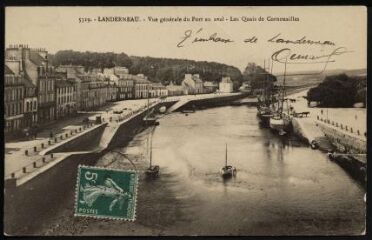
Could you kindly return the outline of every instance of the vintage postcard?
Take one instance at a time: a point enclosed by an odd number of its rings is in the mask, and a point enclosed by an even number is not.
[[[223,236],[362,235],[366,234],[367,168],[367,10],[364,6],[221,7],[84,7],[80,6],[28,7],[5,7],[4,112],[5,157],[4,164],[4,234],[14,236]]]

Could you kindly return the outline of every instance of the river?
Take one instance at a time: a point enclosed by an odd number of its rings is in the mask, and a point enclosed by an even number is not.
[[[139,187],[138,215],[137,221],[149,227],[153,224],[163,228],[161,234],[182,235],[267,235],[318,234],[359,234],[364,230],[365,212],[365,204],[363,198],[365,191],[336,164],[328,160],[325,154],[311,149],[300,142],[294,136],[278,137],[269,130],[260,127],[256,115],[256,109],[244,106],[235,107],[228,106],[197,111],[187,115],[180,113],[170,114],[161,119],[153,134],[153,162],[161,167],[161,177],[151,182],[143,181]],[[147,139],[151,131],[146,130],[135,137],[126,148],[120,150],[131,156],[146,159]],[[237,167],[237,177],[224,182],[218,173],[225,160],[225,143],[228,147],[228,163]],[[154,193],[161,191],[165,187],[169,189],[168,195],[160,195],[156,202],[141,199],[141,188]],[[157,210],[150,216],[143,212],[152,207]],[[162,226],[161,216],[172,218]],[[97,164],[104,164],[111,157],[105,156]],[[111,164],[117,165],[126,160],[122,158]],[[166,204],[159,210],[163,198]],[[150,219],[157,214],[157,219]]]

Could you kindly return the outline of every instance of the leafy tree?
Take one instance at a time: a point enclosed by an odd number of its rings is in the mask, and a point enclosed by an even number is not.
[[[352,107],[355,102],[366,102],[366,78],[354,77],[350,77],[345,74],[340,74],[338,75],[326,76],[322,83],[320,83],[316,88],[311,88],[308,92],[307,97],[309,101],[315,101],[319,102],[321,106],[328,107]]]

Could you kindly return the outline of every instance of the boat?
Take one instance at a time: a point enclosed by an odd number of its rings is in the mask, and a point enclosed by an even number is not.
[[[269,123],[270,117],[273,117],[272,110],[270,107],[274,100],[273,96],[273,91],[272,89],[268,89],[267,82],[267,77],[268,73],[266,72],[265,63],[264,61],[265,76],[265,80],[264,85],[262,89],[263,89],[260,95],[257,96],[258,101],[257,110],[257,116],[259,117],[261,124],[265,127],[269,127]],[[272,66],[271,69],[271,73],[269,74],[272,74]]]
[[[283,84],[281,88],[279,89],[278,98],[276,109],[273,113],[269,120],[269,125],[271,129],[279,133],[279,135],[284,135],[289,132],[290,127],[291,123],[291,118],[292,118],[289,111],[288,100],[285,96],[286,94],[285,90],[286,70],[286,61],[285,64],[283,79]],[[283,112],[284,106],[284,102],[288,103],[287,104],[287,113]]]
[[[225,160],[225,166],[220,169],[220,173],[223,178],[227,178],[229,177],[236,176],[236,172],[237,172],[236,168],[232,166],[227,164],[227,145],[226,143]]]
[[[152,133],[151,135],[150,146],[149,143],[149,137],[147,140],[147,149],[149,152],[149,166],[146,170],[145,173],[147,177],[152,178],[157,177],[159,175],[160,167],[157,165],[152,165]]]
[[[196,112],[196,107],[194,104],[190,107],[192,108],[185,108],[181,109],[181,113],[192,113]]]
[[[154,109],[152,109],[150,110],[149,94],[148,93],[147,102],[147,106],[146,115],[143,119],[145,126],[155,126],[159,125],[159,122],[158,122],[156,117],[155,116]]]

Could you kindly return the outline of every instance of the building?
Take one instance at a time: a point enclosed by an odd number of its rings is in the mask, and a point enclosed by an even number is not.
[[[125,67],[116,66],[112,68],[104,68],[103,73],[103,77],[106,79],[110,79],[108,80],[115,81],[117,84],[118,79],[122,78],[126,78],[126,74],[127,76],[129,74],[129,70]]]
[[[184,91],[183,92],[183,87],[180,85],[175,85],[172,81],[170,84],[166,86],[166,88],[168,91],[168,96],[176,96],[183,95]]]
[[[113,81],[107,81],[107,101],[117,101],[118,93],[118,88],[115,82]]]
[[[166,87],[160,83],[153,83],[150,85],[150,89],[149,92],[150,98],[160,97],[164,97],[168,96],[168,91]]]
[[[4,130],[5,134],[9,133],[13,133],[22,130],[23,126],[24,110],[24,94],[25,88],[20,75],[18,73],[20,72],[14,72],[5,64],[4,79],[4,110],[5,126]]]
[[[233,91],[233,83],[230,78],[231,77],[223,77],[221,82],[219,84],[219,91],[223,93],[232,93]]]
[[[147,80],[147,76],[146,78],[143,74],[139,74],[135,75],[131,75],[133,76],[134,84],[134,97],[135,99],[148,98],[148,96],[150,88],[150,81]]]
[[[185,74],[185,77],[183,81],[182,80],[183,91],[184,89],[184,94],[200,94],[204,92],[203,89],[203,82],[200,78],[199,74]]]
[[[75,83],[75,99],[77,111],[81,109],[81,105],[83,100],[81,99],[82,85],[82,79],[78,76],[82,76],[86,75],[85,70],[84,72],[84,67],[79,65],[61,65],[57,67],[56,68],[56,72],[60,74],[65,74],[65,78],[68,79],[74,79]]]
[[[23,124],[25,128],[29,128],[36,125],[38,120],[37,117],[37,108],[38,110],[37,101],[37,89],[35,85],[28,79],[27,78],[23,78],[23,80],[25,87],[24,109],[24,124]]]
[[[213,93],[217,91],[219,86],[218,83],[210,81],[205,81],[203,85],[204,87],[204,92],[207,93]]]
[[[75,79],[58,79],[60,80],[56,80],[55,84],[56,94],[55,93],[56,99],[55,98],[56,107],[55,105],[56,111],[55,115],[56,119],[58,119],[71,116],[76,114],[77,112],[76,95],[76,84]]]
[[[118,87],[117,98],[119,100],[133,99],[134,97],[134,84],[135,80],[128,77],[130,76],[128,75],[124,77],[126,78],[121,78],[118,80],[117,89]]]
[[[95,110],[100,107],[106,104],[108,100],[108,86],[107,82],[98,79],[96,75],[91,75],[86,73],[82,74],[76,76],[80,79],[80,110],[87,111],[91,110]]]
[[[44,49],[31,49],[26,45],[11,45],[6,49],[5,56],[7,61],[11,62],[8,66],[14,73],[13,68],[17,66],[17,62],[19,62],[19,67],[23,74],[25,78],[31,81],[33,85],[37,86],[37,96],[38,110],[37,117],[38,123],[46,123],[54,119],[55,107],[55,97],[54,95],[55,91],[54,86],[55,82],[54,69],[53,67],[49,65],[48,56],[47,58],[48,52]]]

